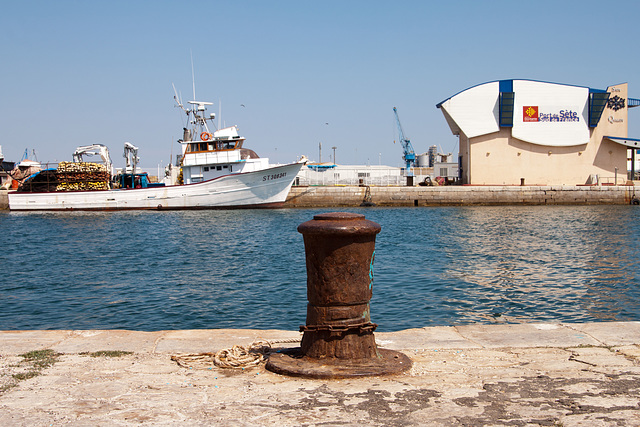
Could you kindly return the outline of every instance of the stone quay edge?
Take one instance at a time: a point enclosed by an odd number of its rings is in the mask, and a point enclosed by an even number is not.
[[[636,186],[595,186],[549,185],[547,186],[442,186],[386,187],[326,186],[292,187],[284,206],[289,207],[356,207],[367,201],[377,206],[439,206],[502,205],[601,205],[630,204],[640,196],[640,189],[636,192]]]
[[[182,330],[147,332],[122,330],[58,330],[0,331],[0,376],[5,381],[25,367],[24,353],[47,349],[60,353],[56,363],[32,377],[0,390],[0,424],[16,426],[69,424],[74,425],[265,425],[417,425],[450,426],[459,425],[640,426],[640,322],[599,322],[595,323],[549,323],[442,326],[374,333],[379,347],[401,351],[414,362],[410,371],[397,375],[336,380],[318,380],[283,376],[264,370],[264,365],[249,369],[189,369],[178,366],[170,356],[182,353],[212,352],[235,345],[248,345],[256,340],[269,340],[275,349],[299,346],[300,332],[269,330]],[[118,350],[126,352],[116,357],[91,357],[88,353],[102,350]]]

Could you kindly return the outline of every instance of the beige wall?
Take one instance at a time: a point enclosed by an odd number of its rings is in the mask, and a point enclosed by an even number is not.
[[[617,168],[618,183],[622,183],[626,180],[627,156],[627,147],[602,139],[606,136],[627,137],[627,83],[608,87],[611,97],[618,96],[625,100],[625,108],[615,111],[606,107],[596,128],[591,129],[590,141],[586,144],[566,147],[546,146],[525,142],[512,137],[510,128],[503,128],[498,132],[469,139],[461,132],[459,139],[459,152],[462,157],[463,183],[478,185],[520,185],[523,177],[526,185],[550,185],[555,184],[574,185],[587,184],[591,175],[598,175],[601,183],[614,182],[615,168]]]

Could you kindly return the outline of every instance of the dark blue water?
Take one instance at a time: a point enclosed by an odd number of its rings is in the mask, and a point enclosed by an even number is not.
[[[211,328],[297,329],[306,317],[306,274],[302,236],[295,229],[318,213],[337,209],[307,210],[273,210],[87,213],[0,213],[2,248],[0,283],[0,330],[33,329],[119,329],[150,330]],[[632,206],[376,208],[351,209],[382,225],[382,232],[377,236],[372,318],[382,332],[425,326],[504,322],[564,322],[640,320],[639,260],[640,208]]]

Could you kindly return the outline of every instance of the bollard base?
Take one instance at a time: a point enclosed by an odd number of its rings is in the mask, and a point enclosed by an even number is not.
[[[319,359],[302,356],[300,348],[285,350],[281,353],[271,354],[265,368],[272,372],[284,375],[321,379],[332,379],[356,377],[389,375],[402,373],[410,369],[412,365],[411,360],[404,354],[396,351],[384,349],[378,349],[379,357],[364,359],[349,359],[327,358]]]

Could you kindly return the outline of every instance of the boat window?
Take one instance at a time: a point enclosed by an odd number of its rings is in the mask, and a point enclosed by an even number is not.
[[[223,168],[226,169],[229,167],[227,165],[223,165]]]
[[[215,149],[214,145],[213,143],[209,143],[208,146],[208,151],[214,151]]]
[[[200,150],[198,151],[207,151],[207,145],[209,145],[205,142],[201,143],[200,144]]]
[[[210,171],[209,170],[209,167],[206,167],[205,165],[204,170],[206,172]]]

